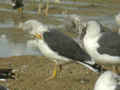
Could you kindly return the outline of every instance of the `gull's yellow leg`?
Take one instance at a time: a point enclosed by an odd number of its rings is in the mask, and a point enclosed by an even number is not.
[[[55,64],[52,75],[46,80],[49,80],[54,79],[56,77],[57,71],[57,67],[56,62]]]
[[[21,17],[23,14],[23,8],[18,8],[18,13]]]
[[[44,15],[47,16],[48,16],[48,8],[46,8],[44,12]]]
[[[41,7],[42,9],[42,4],[39,4],[38,7],[38,15],[40,15],[42,10]]]
[[[46,7],[44,11],[44,15],[47,16],[48,16],[48,12],[49,6],[49,1],[47,0]]]

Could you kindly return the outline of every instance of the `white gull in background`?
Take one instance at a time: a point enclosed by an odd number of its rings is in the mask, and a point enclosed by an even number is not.
[[[78,35],[80,35],[82,31],[82,29],[86,26],[87,20],[86,21],[85,17],[79,16],[74,14],[72,15],[66,15],[64,18],[64,26],[66,31],[77,34]]]
[[[37,45],[40,50],[43,54],[43,55],[47,57],[52,58],[52,59],[55,63],[55,67],[52,75],[50,78],[51,79],[55,77],[56,75],[56,65],[60,66],[61,68],[61,64],[63,64],[65,62],[72,62],[79,63],[87,67],[96,72],[97,72],[101,71],[101,67],[94,63],[90,56],[76,43],[73,39],[61,32],[57,30],[52,28],[50,30],[49,28],[38,21],[36,20],[29,20],[25,22],[20,24],[20,26],[23,30],[28,32],[30,35],[31,36],[35,36],[35,40],[37,41]]]
[[[74,15],[66,15],[64,18],[64,23],[65,31],[72,33],[77,35],[77,37],[73,39],[82,47],[80,48],[83,48],[84,50],[83,41],[84,33],[82,31],[85,27],[86,29],[86,25],[88,21],[85,17],[84,17],[73,14]]]
[[[101,24],[97,23],[99,22],[93,21],[89,21],[87,25],[87,27],[85,31],[83,32],[87,32],[86,33],[83,40],[85,49],[88,53],[93,59],[93,61],[94,59],[96,63],[107,64],[120,64],[120,34],[119,36],[118,32],[103,32],[102,27],[101,29]]]
[[[73,39],[78,43],[79,43],[79,44],[84,50],[83,39],[85,35],[84,29],[86,29],[87,25],[87,24],[90,19],[86,17],[86,18],[82,16],[74,15],[69,15],[65,16],[64,20],[64,24],[65,30],[69,32],[74,33],[78,36],[77,37]],[[101,25],[102,31],[105,32],[110,32],[113,31],[109,28],[103,25]]]
[[[114,73],[110,71],[107,71],[105,72],[99,76],[99,77],[95,84],[94,89],[95,90],[120,90],[120,76],[115,73]]]
[[[115,17],[116,22],[119,26],[120,24],[120,13],[118,13]]]
[[[116,22],[119,27],[118,31],[120,34],[120,13],[118,13],[115,17]]]

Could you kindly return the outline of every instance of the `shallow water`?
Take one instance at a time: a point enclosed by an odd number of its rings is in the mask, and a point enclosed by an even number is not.
[[[0,35],[0,57],[4,57],[15,56],[30,55],[41,55],[40,51],[39,50],[35,48],[31,48],[32,46],[32,44],[30,45],[31,42],[35,42],[34,41],[24,40],[24,42],[20,42],[15,39],[15,40],[11,38],[17,38],[12,35],[11,36],[13,37],[6,37],[8,36],[3,34],[5,33],[1,34]],[[84,17],[89,19],[87,20],[96,20],[101,21],[99,22],[111,28],[115,28],[116,26],[114,19],[112,16],[108,16],[94,17],[92,16],[88,17],[90,16],[86,16]],[[15,26],[13,22],[12,21],[1,23],[0,21],[0,28],[4,28],[8,29],[6,28],[14,28]],[[56,25],[52,24],[48,24],[49,27],[56,27]],[[60,17],[58,18],[62,18],[61,21],[62,23],[63,21],[63,15],[59,15],[62,17]],[[6,34],[7,32],[10,33],[6,30]],[[60,26],[62,25],[58,25],[58,27]],[[14,34],[16,32],[15,30]],[[10,32],[11,34],[13,33],[11,32]],[[1,30],[3,29],[0,29]]]
[[[20,33],[21,32],[19,32],[15,29],[16,27],[16,25],[12,19],[8,19],[0,21],[0,57],[6,57],[15,56],[30,55],[38,55],[40,56],[41,54],[39,50],[34,47],[30,47],[31,44],[29,42],[29,40],[30,39],[25,39],[24,34],[25,33],[21,33],[24,35],[22,37]],[[29,43],[30,44],[30,45],[27,44]],[[20,37],[22,38],[19,38]]]
[[[85,17],[89,19],[87,20],[96,20],[100,22],[102,24],[112,29],[113,29],[118,26],[116,25],[118,24],[116,24],[114,16],[109,16],[103,15],[105,16],[89,16]]]
[[[10,19],[0,20],[0,57],[18,56],[25,55],[41,55],[40,51],[34,47],[34,40],[30,41],[29,39],[24,39],[26,38],[22,37],[22,40],[17,40],[21,38],[17,38],[20,37],[25,33],[18,34],[20,33],[16,30],[14,30],[16,27],[14,20]],[[71,14],[76,14],[81,16],[87,20],[96,20],[103,24],[104,25],[112,29],[115,29],[117,26],[114,17],[116,13],[115,11],[110,9],[111,8],[119,8],[120,10],[120,6],[116,4],[117,5],[106,4],[100,4],[96,3],[95,5],[100,6],[96,8],[95,7],[91,7],[90,8],[91,3],[85,2],[76,2],[70,1],[66,0],[68,1],[62,1],[61,4],[64,4],[64,6],[59,8],[61,8],[70,11],[77,11],[81,13],[74,13],[74,12]],[[59,23],[58,25],[57,23],[57,27],[62,27],[62,24],[66,15],[72,15],[70,14],[64,13],[66,14],[58,13],[49,13],[48,17],[44,19],[49,19],[44,23],[51,27],[56,27],[56,19]],[[15,10],[4,8],[0,8],[0,12],[2,11],[6,12],[17,13],[17,11]],[[31,10],[24,10],[24,12],[25,14],[36,15],[37,11]],[[88,6],[90,7],[78,8],[77,6],[79,5],[82,6]],[[0,0],[0,3],[9,3],[6,1]],[[76,7],[74,6],[75,7],[69,6],[69,7],[65,5],[74,5],[72,4],[77,5]],[[55,6],[51,5],[50,8],[54,7]],[[52,22],[48,20],[51,19],[52,21]],[[15,33],[18,33],[16,36]],[[12,29],[9,28],[13,28],[13,32]],[[53,2],[53,1],[54,0],[50,1]]]
[[[0,57],[6,57],[15,56],[30,55],[39,55],[40,57],[41,53],[40,54],[39,50],[31,48],[27,45],[27,40],[26,43],[21,43],[23,42],[19,43],[16,43],[12,41],[13,42],[9,41],[9,40],[6,35],[2,34],[1,36],[0,34]]]
[[[8,19],[6,20],[2,20],[4,21],[0,22],[0,28],[11,28],[15,27],[15,24],[13,20],[12,19]]]

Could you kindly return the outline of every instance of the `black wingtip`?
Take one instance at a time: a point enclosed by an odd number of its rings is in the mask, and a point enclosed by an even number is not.
[[[101,66],[102,65],[95,64],[94,65],[90,65],[97,71],[95,72],[101,73],[106,71],[108,71]]]
[[[101,73],[105,71],[107,70],[102,67],[102,66],[95,63],[96,64],[92,64],[85,62],[78,62],[81,64],[85,66],[91,70],[95,72]]]

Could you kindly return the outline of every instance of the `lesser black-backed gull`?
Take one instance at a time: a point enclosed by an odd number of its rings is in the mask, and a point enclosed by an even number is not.
[[[73,39],[59,31],[55,29],[50,29],[46,26],[42,24],[38,21],[34,20],[29,20],[19,26],[24,29],[26,31],[28,31],[31,35],[35,36],[38,43],[37,43],[40,50],[43,54],[45,56],[51,58],[53,58],[53,61],[57,62],[55,63],[55,67],[52,75],[50,78],[54,78],[56,75],[56,65],[60,65],[59,66],[65,62],[70,62],[68,61],[79,63],[86,66],[87,67],[96,72],[97,72],[101,71],[101,67],[96,64],[93,62],[92,61],[90,56],[76,43]]]
[[[110,71],[105,71],[107,72],[102,73],[96,82],[94,89],[95,90],[120,90],[120,76],[115,73],[114,73]]]
[[[95,61],[96,62],[104,64],[120,64],[120,36],[118,32],[101,32],[103,31],[100,24],[98,22],[94,21],[89,21],[87,25],[87,28],[85,29],[86,33],[83,40],[85,49],[88,53]]]
[[[23,14],[23,9],[24,5],[23,0],[11,0],[11,4],[13,8],[14,9],[18,9],[18,12],[21,17]]]

